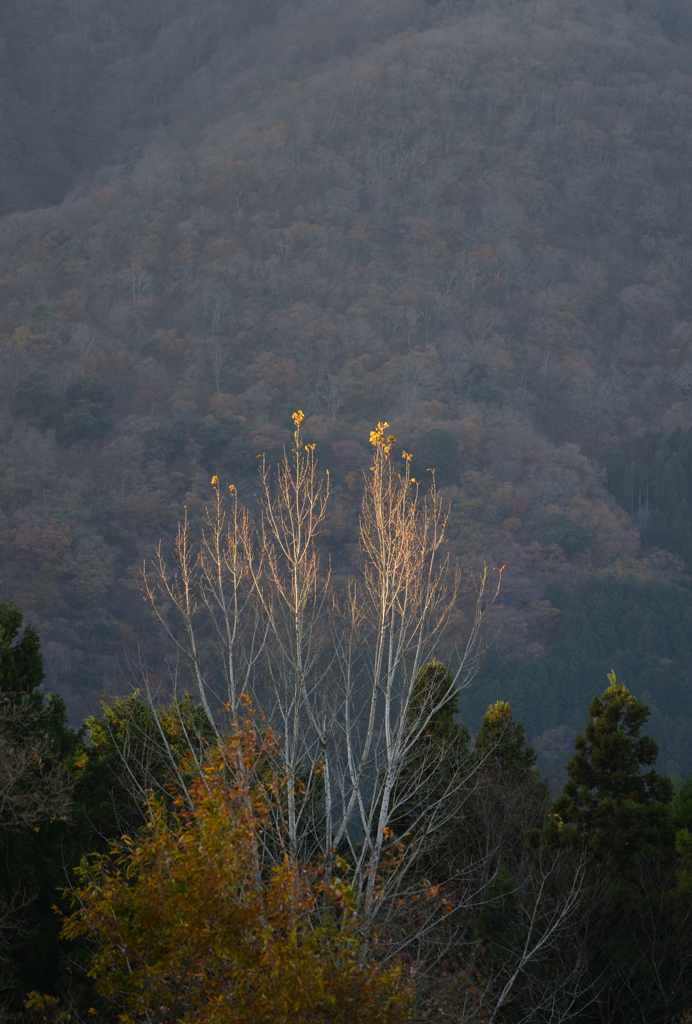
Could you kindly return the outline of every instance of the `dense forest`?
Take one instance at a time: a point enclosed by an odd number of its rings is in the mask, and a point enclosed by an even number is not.
[[[590,698],[557,800],[536,767],[537,755],[507,700],[489,705],[474,739],[459,718],[459,692],[467,691],[484,656],[483,628],[498,591],[481,575],[474,609],[459,603],[461,582],[443,554],[446,513],[434,487],[422,500],[408,466],[400,472],[383,422],[371,434],[372,453],[359,516],[358,565],[347,591],[321,567],[317,540],[330,496],[296,412],[293,444],[277,471],[263,471],[256,524],[213,477],[214,500],[199,536],[186,520],[179,531],[172,563],[161,557],[143,579],[143,596],[158,623],[171,690],[164,696],[144,649],[138,648],[139,689],[104,703],[77,733],[69,727],[63,700],[42,694],[43,662],[38,634],[15,604],[0,604],[0,838],[6,870],[0,878],[4,1018],[10,1021],[247,1022],[266,1024],[444,1021],[688,1022],[692,975],[692,776],[676,783],[656,770],[659,745],[645,730],[651,709],[610,672],[603,695]],[[463,625],[468,637],[463,653],[450,652],[449,667],[433,656]],[[581,594],[584,608],[607,596]]]
[[[15,822],[13,801],[0,805],[6,865],[12,865],[0,913],[0,959],[7,969],[10,1020],[33,989],[38,1016],[85,1012],[96,990],[65,985],[70,957],[83,966],[97,932],[73,923],[55,975],[57,929],[48,910],[84,852],[108,858],[108,842],[143,825],[142,802],[153,787],[168,815],[207,756],[212,779],[231,747],[254,765],[269,755],[279,789],[288,771],[290,806],[265,789],[248,824],[239,789],[224,826],[269,835],[267,821],[287,820],[265,843],[275,854],[286,840],[295,862],[313,865],[296,885],[295,935],[319,914],[331,967],[309,943],[299,971],[320,980],[373,929],[392,954],[362,968],[363,1004],[373,1021],[437,1006],[450,1019],[562,1021],[574,1009],[586,1019],[667,1021],[688,1010],[689,782],[692,760],[692,9],[684,0],[9,0],[0,7],[0,519],[2,643],[1,761],[28,765],[19,788],[37,784],[37,806]],[[436,556],[455,598],[397,684],[428,724],[395,764],[372,752],[366,790],[353,789],[362,847],[344,824],[340,905],[368,906],[362,929],[347,935],[325,911],[313,858],[337,856],[315,821],[304,849],[295,837],[327,793],[305,769],[332,747],[306,709],[320,755],[296,765],[263,687],[283,677],[290,643],[265,661],[248,643],[276,626],[257,583],[242,600],[254,626],[240,629],[248,692],[271,724],[270,738],[216,685],[224,673],[210,653],[227,643],[205,619],[199,666],[187,645],[194,616],[172,623],[178,592],[151,577],[173,558],[182,574],[181,537],[205,583],[195,614],[209,613],[205,548],[222,493],[240,552],[264,529],[298,430],[306,449],[320,527],[310,536],[314,591],[343,616],[371,557],[373,444],[413,490],[420,522],[441,529]],[[413,925],[395,916],[376,925],[370,883],[416,821],[436,837],[436,854],[421,850],[413,875],[460,911],[432,929],[435,947],[397,945]],[[623,749],[631,744],[627,793],[576,763],[608,678],[605,705]],[[558,960],[522,963],[519,951],[544,869],[552,910],[575,942],[550,932]],[[350,625],[310,627],[306,676],[323,673],[346,635],[359,637],[340,659],[361,672],[370,657],[352,606]],[[480,833],[462,820],[497,822],[516,797],[508,771],[488,767],[511,735],[523,796],[508,819],[508,853],[480,863]],[[469,768],[448,822],[429,822],[415,791],[432,750],[442,776],[425,798],[438,807],[451,754]],[[607,949],[604,927],[568,902],[572,883],[615,919],[648,871],[659,908],[630,900],[626,927]],[[636,830],[630,861],[610,862],[595,839],[601,797],[615,816],[607,828]],[[179,818],[181,871],[187,842],[219,808],[188,798]],[[281,589],[271,544],[246,563],[246,577]],[[391,832],[391,853],[367,851],[376,812]],[[656,911],[663,931],[655,966],[640,939]],[[136,783],[125,767],[133,730],[146,739]],[[36,662],[20,682],[11,673],[25,636]],[[100,988],[99,1012],[140,1013]],[[450,688],[433,686],[422,665],[445,664]],[[207,693],[233,711],[220,736]],[[223,871],[256,873],[250,848]],[[179,1014],[214,1020],[210,1005],[192,1001]],[[166,829],[150,806],[151,841],[165,843]],[[581,835],[585,848],[554,835],[557,821]],[[452,988],[467,971],[463,1014]],[[279,913],[270,886],[259,917]],[[429,965],[425,983],[409,979],[416,963]],[[305,814],[290,807],[305,786]]]

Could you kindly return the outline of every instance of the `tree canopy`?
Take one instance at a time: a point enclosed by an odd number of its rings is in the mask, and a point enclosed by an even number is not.
[[[584,731],[575,740],[576,755],[566,765],[567,777],[563,795],[554,804],[552,830],[573,829],[579,837],[585,836],[597,854],[619,858],[635,855],[646,843],[655,846],[662,842],[658,832],[668,826],[668,809],[673,797],[673,785],[668,778],[660,776],[652,766],[658,757],[658,744],[649,736],[640,734],[650,714],[644,702],[632,696],[624,685],[617,683],[615,673],[610,673],[609,686],[601,697],[594,697],[589,706],[589,720]]]

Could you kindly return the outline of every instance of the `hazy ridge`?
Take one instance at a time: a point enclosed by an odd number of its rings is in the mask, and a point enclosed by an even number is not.
[[[12,3],[0,15],[3,45],[0,204],[1,396],[4,432],[0,484],[3,597],[17,600],[42,628],[53,686],[66,690],[76,714],[92,703],[114,666],[124,624],[141,621],[135,573],[161,537],[169,544],[183,506],[200,515],[213,472],[249,493],[259,451],[276,452],[287,437],[292,409],[300,408],[336,487],[325,552],[347,574],[369,426],[385,417],[424,473],[432,461],[451,501],[451,545],[466,568],[506,564],[499,654],[525,673],[551,649],[561,609],[545,595],[549,582],[576,592],[593,573],[688,590],[690,453],[679,444],[666,450],[683,468],[673,499],[653,484],[646,516],[633,519],[608,490],[606,471],[619,451],[629,460],[647,431],[687,431],[692,424],[692,313],[689,282],[692,265],[692,49],[687,5],[619,2],[427,3],[411,0],[313,4]],[[659,714],[687,728],[690,654],[679,646],[659,654],[681,674],[677,706]],[[530,721],[535,734],[572,724],[570,707],[584,707],[581,691]],[[564,516],[585,532],[574,549],[547,530]],[[668,519],[665,536],[650,534],[654,507]],[[688,533],[672,543],[675,515]],[[692,754],[686,748],[670,762],[683,768]]]

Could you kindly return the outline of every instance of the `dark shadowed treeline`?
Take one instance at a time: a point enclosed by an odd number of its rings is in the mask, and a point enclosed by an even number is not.
[[[239,720],[209,720],[207,708],[189,697],[154,705],[139,691],[108,704],[76,734],[69,728],[59,696],[46,702],[39,689],[43,672],[39,640],[16,606],[0,605],[0,844],[5,868],[0,876],[0,1005],[5,1019],[20,1024],[86,1020],[254,1022],[397,1022],[549,1020],[587,1024],[685,1021],[692,992],[692,787],[689,779],[676,785],[656,770],[657,744],[645,731],[650,709],[611,674],[602,697],[591,693],[567,767],[564,791],[552,804],[523,727],[505,700],[487,707],[473,742],[465,725],[456,723],[457,693],[442,662],[427,662],[412,683],[409,725],[427,708],[425,731],[412,733],[377,881],[375,928],[358,885],[358,857],[375,834],[340,843],[327,862],[314,854],[323,837],[323,783],[310,793],[308,770],[294,794],[305,813],[299,852],[290,850],[286,816],[286,767],[279,737],[246,706]],[[434,812],[444,794],[444,818]]]

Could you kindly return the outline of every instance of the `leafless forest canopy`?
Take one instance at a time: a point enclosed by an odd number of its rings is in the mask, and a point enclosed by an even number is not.
[[[211,498],[211,474],[250,498],[261,452],[271,461],[291,437],[291,412],[305,410],[304,430],[333,489],[320,543],[337,576],[349,575],[371,426],[386,419],[421,480],[432,465],[450,510],[449,550],[466,571],[507,565],[494,620],[496,677],[512,679],[529,732],[548,766],[563,759],[574,731],[567,675],[546,702],[547,657],[557,637],[571,658],[579,641],[558,633],[566,602],[590,581],[628,581],[638,594],[672,593],[687,610],[692,541],[690,514],[692,395],[692,12],[686,0],[305,0],[6,0],[0,10],[0,491],[1,599],[19,602],[41,631],[51,688],[65,692],[76,718],[91,708],[114,671],[125,628],[135,629],[147,619],[135,582],[142,561],[170,545],[185,505],[193,526]],[[691,650],[670,640],[675,649],[642,650],[665,768],[688,771]],[[585,682],[586,698],[602,688],[604,677]]]

